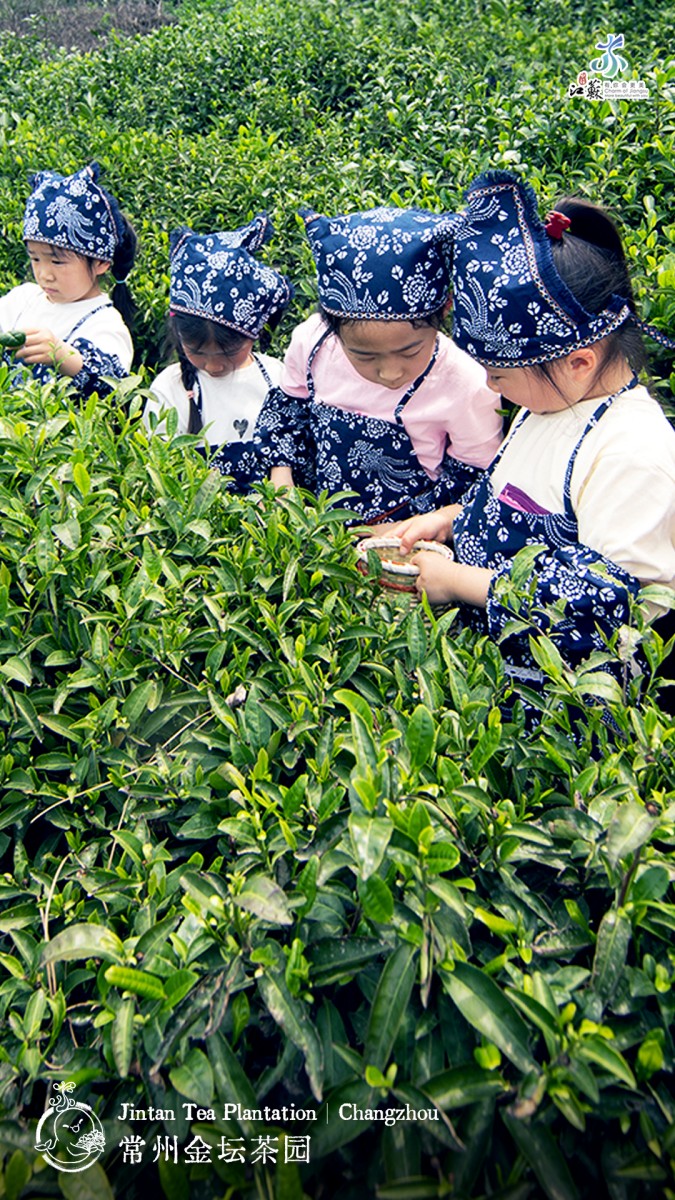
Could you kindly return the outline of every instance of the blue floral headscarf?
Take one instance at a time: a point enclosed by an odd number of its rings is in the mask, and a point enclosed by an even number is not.
[[[380,208],[327,218],[307,209],[302,212],[307,234],[317,267],[319,300],[324,311],[346,319],[363,320],[409,320],[424,319],[443,306],[449,295],[453,231],[460,219],[455,215],[435,214],[423,209]]]
[[[271,226],[267,214],[259,214],[251,222],[233,231],[198,234],[186,227],[175,230],[171,236],[170,291],[170,309],[172,314],[186,314],[200,317],[226,326],[247,337],[255,339],[273,315],[287,307],[293,295],[293,289],[288,279],[256,259],[252,252],[258,250],[271,233]]]
[[[467,207],[456,235],[453,268],[453,337],[457,345],[488,367],[508,367],[532,365],[557,359],[606,337],[634,314],[625,297],[613,295],[600,313],[590,313],[580,304],[563,281],[554,264],[550,234],[538,214],[536,197],[531,187],[508,172],[493,171],[480,176],[467,188]]]
[[[33,176],[30,181],[33,190],[26,204],[23,231],[24,240],[55,245],[101,261],[111,261],[117,246],[124,235],[121,216],[117,203],[111,195],[98,184],[99,165],[93,162],[69,176],[63,176],[54,171],[44,170]]]

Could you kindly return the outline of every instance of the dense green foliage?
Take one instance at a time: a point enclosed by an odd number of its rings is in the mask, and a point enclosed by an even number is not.
[[[544,638],[535,649],[549,680],[536,729],[528,728],[496,647],[459,626],[455,611],[440,613],[388,597],[358,572],[340,498],[278,500],[263,486],[254,498],[229,497],[186,438],[147,439],[137,381],[107,401],[74,408],[65,382],[13,389],[0,369],[0,849],[4,873],[0,881],[0,1126],[4,1195],[104,1200],[112,1195],[276,1200],[461,1198],[656,1200],[675,1196],[674,995],[675,724],[665,707],[668,644],[641,622],[607,654],[622,657],[643,637],[643,684],[612,685],[597,658],[573,675]],[[7,102],[0,127],[0,285],[14,284],[23,271],[20,226],[27,170],[50,165],[65,171],[97,157],[144,239],[136,280],[141,361],[156,361],[166,301],[169,228],[226,226],[268,207],[278,230],[268,253],[298,284],[287,328],[313,303],[312,269],[294,211],[303,203],[328,211],[389,200],[455,208],[470,177],[489,165],[524,166],[546,202],[573,187],[613,205],[625,223],[643,313],[666,329],[675,314],[674,112],[673,5],[637,4],[624,14],[608,5],[456,2],[266,3],[186,3],[181,22],[134,41],[113,38],[99,53],[74,57],[8,39],[1,44],[0,83]],[[50,1081],[72,1080],[103,1121],[109,1148],[83,1175],[56,1174],[33,1150]],[[572,102],[566,88],[593,55],[596,37],[616,28],[626,33],[626,53],[654,94],[650,104]],[[311,1134],[311,1163],[241,1164],[217,1158],[222,1139]],[[438,1108],[444,1119],[399,1124],[339,1119],[339,1105]],[[309,1127],[223,1116],[223,1104],[315,1107],[320,1119]],[[154,1137],[177,1134],[182,1145],[198,1134],[213,1148],[213,1164],[151,1163]],[[176,1110],[176,1123],[123,1124],[122,1104]],[[134,1133],[146,1140],[143,1166],[123,1161],[119,1142]],[[215,1109],[215,1120],[185,1120],[185,1102]],[[658,365],[666,394],[668,360]]]

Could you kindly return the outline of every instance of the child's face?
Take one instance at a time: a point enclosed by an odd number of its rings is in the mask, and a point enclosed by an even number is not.
[[[181,344],[184,353],[189,362],[199,371],[203,372],[214,378],[220,378],[246,365],[250,358],[254,340],[244,339],[240,348],[231,353],[227,353],[220,348],[217,342],[209,340],[198,347],[192,347],[183,340]]]
[[[45,293],[50,301],[57,304],[73,303],[77,301],[92,298],[100,294],[99,278],[109,269],[109,263],[87,258],[74,252],[59,247],[27,240],[26,247],[35,280]]]
[[[340,329],[340,340],[346,355],[359,374],[368,381],[380,384],[393,390],[399,390],[415,380],[424,370],[431,358],[438,332],[430,325],[416,327],[409,321],[356,320],[347,322]]]
[[[564,364],[557,373],[553,364],[554,382],[527,367],[517,368],[486,367],[488,388],[518,406],[525,408],[535,413],[543,413],[560,411],[571,406],[583,397],[572,390],[568,393],[566,374]]]

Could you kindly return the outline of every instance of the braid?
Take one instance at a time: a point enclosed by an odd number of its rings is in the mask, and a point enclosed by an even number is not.
[[[198,408],[194,400],[193,395],[198,373],[196,368],[185,355],[177,326],[178,319],[174,315],[170,315],[167,322],[167,329],[165,343],[165,351],[168,356],[175,352],[180,367],[181,381],[188,397],[189,407],[188,433],[196,434],[201,431],[203,424]]]
[[[188,433],[195,434],[201,432],[202,422],[198,409],[193,396],[194,389],[197,379],[197,369],[187,358],[179,342],[176,348],[180,367],[182,384],[188,396],[189,410]]]

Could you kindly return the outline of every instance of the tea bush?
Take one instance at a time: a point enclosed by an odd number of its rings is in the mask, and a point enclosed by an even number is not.
[[[104,1200],[110,1195],[293,1200],[438,1197],[651,1200],[675,1196],[673,1116],[675,725],[668,705],[671,644],[636,617],[629,645],[642,641],[643,687],[609,683],[598,656],[573,674],[544,638],[534,648],[548,681],[534,730],[504,671],[498,647],[460,627],[456,614],[390,598],[357,570],[344,497],[230,497],[186,437],[149,438],[140,419],[144,372],[106,400],[75,407],[65,381],[13,388],[5,367],[0,369],[0,855],[1,1154],[4,1195]],[[168,230],[177,223],[225,227],[267,207],[278,228],[268,256],[294,277],[297,300],[278,341],[313,302],[313,269],[294,210],[304,202],[326,211],[387,201],[454,208],[468,179],[490,164],[524,169],[546,202],[574,188],[614,205],[624,221],[643,312],[664,329],[673,325],[673,283],[673,6],[499,3],[369,0],[352,3],[183,2],[180,23],[79,56],[7,38],[0,57],[5,108],[0,123],[0,287],[22,276],[21,222],[27,170],[97,159],[143,237],[134,288],[140,306],[139,362],[156,363],[167,296]],[[101,1117],[108,1147],[100,1162],[76,1175],[54,1172],[35,1151],[35,1129],[52,1083],[69,1079]],[[607,30],[624,29],[629,57],[654,94],[650,105],[568,101],[566,90]],[[275,1138],[280,1153],[239,1162],[231,1147]],[[285,1154],[294,1136],[311,1137],[311,1162]],[[384,1110],[407,1107],[430,1116],[384,1124]],[[172,1138],[203,1150],[175,1162],[167,1151]],[[315,1109],[316,1122],[257,1114]],[[123,1152],[123,1140],[142,1137],[141,1162]],[[657,360],[666,396],[667,357]]]

